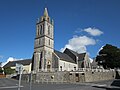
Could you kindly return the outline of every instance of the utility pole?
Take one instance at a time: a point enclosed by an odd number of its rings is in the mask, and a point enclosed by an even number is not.
[[[31,70],[30,77],[30,90],[31,90],[32,86],[32,72]]]
[[[19,77],[18,90],[20,90],[21,84],[21,78],[23,70],[23,65],[21,64],[16,64],[16,71],[18,71]]]

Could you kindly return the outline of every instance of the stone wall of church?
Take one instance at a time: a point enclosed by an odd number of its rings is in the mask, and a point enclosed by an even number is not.
[[[76,71],[78,69],[78,65],[74,63],[68,62],[61,60],[59,60],[59,71]]]
[[[90,64],[90,60],[88,54],[86,54],[84,58],[86,60],[84,62],[85,66],[84,64],[85,67],[83,68],[90,68],[91,67]]]

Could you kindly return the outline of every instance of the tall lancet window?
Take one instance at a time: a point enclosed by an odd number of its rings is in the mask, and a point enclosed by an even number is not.
[[[42,35],[43,31],[42,24],[40,27],[40,35]]]
[[[50,44],[50,38],[49,40],[49,46]]]
[[[50,35],[50,26],[48,26],[48,35]]]
[[[37,35],[39,35],[39,29],[40,31],[39,26],[39,24],[37,27]]]
[[[43,23],[42,33],[44,34],[44,25]]]
[[[43,68],[42,67],[42,58],[43,52],[41,52],[40,57],[39,65],[39,69]]]

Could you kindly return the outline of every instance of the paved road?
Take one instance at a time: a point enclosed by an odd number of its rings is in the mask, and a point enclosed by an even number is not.
[[[108,81],[104,81],[92,83],[88,83],[74,84],[32,84],[32,88],[31,90],[120,90],[120,80],[116,80],[114,81],[110,80]],[[1,79],[0,80],[0,90],[18,90],[17,88],[18,82],[19,81],[11,79],[3,78]],[[29,83],[22,82],[22,85],[21,90],[30,90],[29,86]],[[112,86],[111,85],[111,84],[116,85],[114,84],[118,85],[118,87]]]

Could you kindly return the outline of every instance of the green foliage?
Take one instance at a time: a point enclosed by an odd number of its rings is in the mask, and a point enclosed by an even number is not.
[[[3,71],[1,67],[0,68],[0,73],[3,73]]]
[[[11,69],[10,67],[8,68],[4,68],[4,73],[7,74],[11,74],[15,73],[15,69]]]
[[[99,65],[103,65],[104,68],[120,68],[120,49],[115,46],[109,45],[111,44],[106,44],[103,48],[99,53],[99,54],[96,58],[96,62],[97,60]]]

